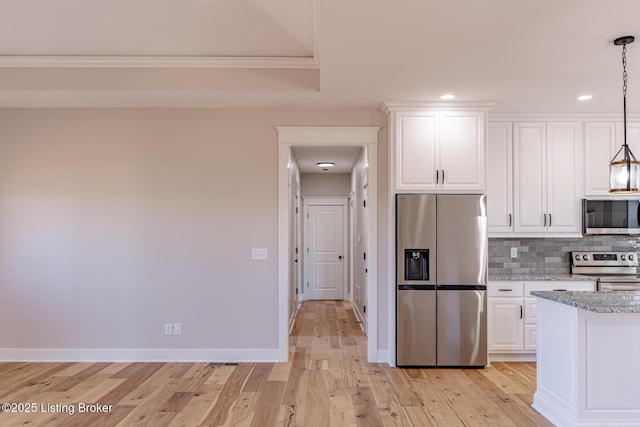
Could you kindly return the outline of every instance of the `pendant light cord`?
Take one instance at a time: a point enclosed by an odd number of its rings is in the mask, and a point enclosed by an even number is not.
[[[626,68],[627,63],[626,58],[626,44],[623,44],[622,51],[623,78],[623,110],[624,132],[624,145],[627,146],[627,114],[626,110],[627,104],[626,100],[627,96],[627,86],[628,76]]]

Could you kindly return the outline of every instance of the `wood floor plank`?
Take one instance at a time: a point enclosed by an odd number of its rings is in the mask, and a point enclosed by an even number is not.
[[[172,427],[191,427],[201,425],[201,423],[212,408],[224,384],[212,383],[205,382],[200,386],[199,390],[195,392],[194,396],[187,404],[182,411],[179,412],[169,425]]]
[[[243,388],[243,391],[250,392],[256,392],[260,390],[264,385],[267,381],[272,369],[273,365],[272,363],[257,363],[248,378]]]
[[[544,426],[548,425],[548,421],[538,413],[529,405],[518,398],[519,395],[512,394],[508,394],[502,389],[500,384],[493,382],[485,372],[471,370],[465,373],[474,380],[474,382],[480,389],[497,407],[501,411],[510,419],[514,426],[526,425],[537,426]]]
[[[235,367],[235,368],[219,394],[215,405],[207,415],[202,422],[203,425],[224,425],[233,404],[239,396],[247,378],[255,365],[253,364],[241,364]]]
[[[51,391],[67,391],[72,388],[86,380],[96,375],[101,371],[110,365],[110,363],[93,363],[88,366],[84,369],[76,373],[69,376],[66,380],[62,382],[57,384]],[[58,376],[62,376],[63,373],[58,373]]]
[[[230,411],[230,415],[225,422],[224,426],[233,427],[250,427],[254,419],[258,400],[262,393],[254,391],[255,392],[247,392],[243,391],[233,405]]]
[[[285,389],[285,382],[267,381],[260,394],[255,410],[258,416],[254,416],[250,427],[259,427],[275,425]]]
[[[320,371],[311,371],[309,374],[309,382],[307,390],[307,397],[305,403],[305,411],[304,426],[314,427],[317,426],[328,426],[330,423],[330,411],[329,396],[326,384]]]
[[[369,387],[358,386],[352,396],[355,415],[356,417],[356,425],[359,427],[378,427],[383,425],[373,393]]]
[[[136,389],[164,365],[160,363],[140,363],[131,365],[141,365],[131,370],[130,376],[125,376],[125,381],[117,387],[112,390],[101,398],[101,403],[114,405],[119,404],[122,399]],[[116,374],[111,377],[115,379],[123,378],[123,374],[122,371]],[[124,406],[131,406],[129,405],[121,405]]]

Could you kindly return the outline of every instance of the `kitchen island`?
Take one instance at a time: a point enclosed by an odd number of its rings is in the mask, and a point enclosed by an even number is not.
[[[622,427],[640,426],[640,292],[568,292],[538,291],[530,293],[538,298],[537,305],[537,389],[534,395],[533,407],[557,426]]]

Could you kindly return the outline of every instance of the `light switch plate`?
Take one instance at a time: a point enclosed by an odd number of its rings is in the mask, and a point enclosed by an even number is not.
[[[510,254],[511,258],[517,258],[518,254],[517,247],[513,247],[511,248],[511,252]]]
[[[252,248],[251,259],[254,260],[267,260],[268,258],[268,249],[266,248]]]

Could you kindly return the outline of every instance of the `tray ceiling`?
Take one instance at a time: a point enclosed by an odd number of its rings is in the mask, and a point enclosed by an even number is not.
[[[611,42],[621,35],[639,35],[640,0],[540,0],[533,2],[506,0],[463,0],[452,2],[437,0],[360,0],[338,1],[292,0],[0,0],[0,107],[199,107],[378,108],[386,101],[437,101],[442,93],[454,92],[457,101],[495,102],[494,113],[542,112],[547,113],[621,113],[621,74],[620,49]],[[628,103],[631,114],[640,112],[640,40],[628,47],[629,94]],[[593,95],[592,101],[580,103],[574,97],[586,93]]]
[[[0,55],[41,56],[177,56],[313,58],[314,54],[315,9],[311,0],[286,1],[282,0],[104,0],[98,1],[76,0],[46,1],[36,0],[1,0],[2,15],[0,29]]]

